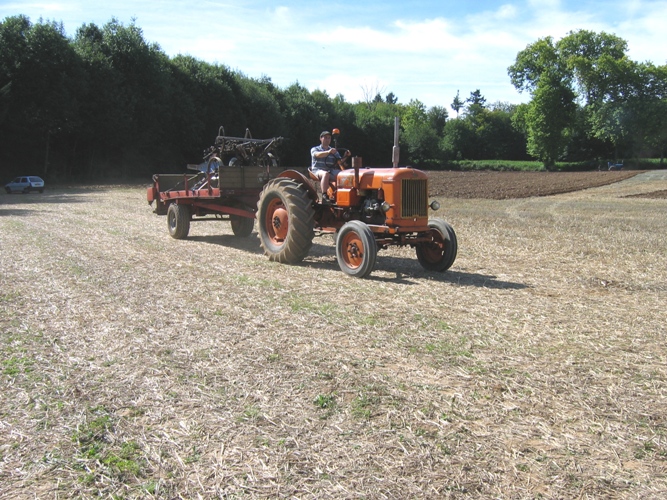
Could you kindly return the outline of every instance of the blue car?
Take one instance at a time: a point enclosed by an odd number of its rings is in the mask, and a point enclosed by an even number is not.
[[[44,190],[44,181],[40,177],[32,176],[16,177],[13,181],[5,185],[5,189],[8,194],[14,192],[28,193],[31,191],[37,191],[42,194]]]

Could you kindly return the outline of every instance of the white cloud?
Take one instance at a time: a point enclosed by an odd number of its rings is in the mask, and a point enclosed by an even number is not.
[[[632,8],[633,11],[640,13],[637,17],[625,19],[615,25],[615,30],[611,30],[628,42],[628,54],[630,58],[643,62],[650,61],[658,65],[667,64],[667,53],[665,49],[667,45],[667,9],[667,2],[660,2],[643,3],[640,8]]]

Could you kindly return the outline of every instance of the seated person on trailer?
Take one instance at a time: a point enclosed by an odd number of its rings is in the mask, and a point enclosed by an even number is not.
[[[327,131],[323,131],[320,135],[320,145],[311,148],[311,157],[312,161],[310,169],[320,180],[323,202],[331,202],[327,195],[327,191],[330,181],[335,181],[340,172],[339,163],[342,159],[337,150],[330,145],[332,137],[331,133]],[[351,152],[347,151],[344,155],[349,156]]]

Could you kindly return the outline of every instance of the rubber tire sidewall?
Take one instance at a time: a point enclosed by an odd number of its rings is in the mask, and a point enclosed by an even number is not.
[[[254,224],[255,220],[251,218],[231,214],[230,217],[231,227],[233,232],[236,237],[248,237],[251,235],[254,228]]]
[[[349,276],[360,278],[366,277],[372,272],[375,267],[377,256],[377,244],[372,231],[367,225],[359,221],[351,221],[347,223],[338,231],[336,241],[336,256],[340,269]],[[344,257],[344,253],[348,250],[342,248],[345,237],[352,232],[357,234],[363,245],[364,251],[361,264],[355,268],[349,266]]]
[[[457,239],[455,232],[451,225],[442,219],[429,219],[428,224],[431,229],[437,231],[446,244],[446,248],[441,258],[437,261],[432,261],[426,258],[425,254],[422,250],[424,244],[420,244],[416,246],[416,252],[419,263],[425,269],[429,271],[444,272],[452,266],[456,258],[458,246]]]
[[[260,194],[257,206],[258,233],[260,238],[260,244],[266,256],[272,261],[290,264],[300,263],[308,254],[312,246],[312,241],[314,237],[314,219],[315,213],[306,188],[301,184],[290,178],[277,178],[268,182]],[[272,203],[278,198],[287,212],[288,231],[283,242],[277,242],[273,240],[266,226],[268,211]]]
[[[175,239],[184,239],[188,236],[190,227],[191,213],[190,207],[187,205],[182,205],[175,203],[171,203],[167,211],[167,223],[170,236]]]

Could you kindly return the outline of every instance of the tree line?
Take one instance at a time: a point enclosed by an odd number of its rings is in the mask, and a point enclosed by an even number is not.
[[[24,15],[7,17],[0,24],[0,173],[4,179],[20,173],[42,174],[52,179],[138,177],[157,172],[182,171],[185,164],[198,162],[223,125],[226,135],[243,136],[248,128],[255,138],[285,137],[279,153],[283,165],[309,165],[309,149],[318,142],[320,130],[341,129],[341,145],[364,157],[364,165],[390,165],[395,115],[401,118],[401,163],[423,168],[442,168],[457,160],[524,160],[537,157],[548,168],[557,160],[578,161],[634,155],[648,149],[662,154],[667,136],[664,68],[628,60],[625,42],[611,35],[575,32],[557,43],[547,37],[521,51],[508,71],[514,86],[531,94],[529,104],[487,103],[479,88],[463,99],[458,92],[448,109],[444,106],[427,107],[415,98],[402,105],[393,93],[369,95],[358,103],[348,103],[342,95],[332,97],[322,90],[310,91],[297,82],[281,89],[267,76],[254,79],[220,64],[211,64],[187,55],[168,57],[157,44],[147,41],[137,24],[124,25],[114,18],[103,26],[83,24],[70,39],[61,23],[40,20],[34,24]]]

